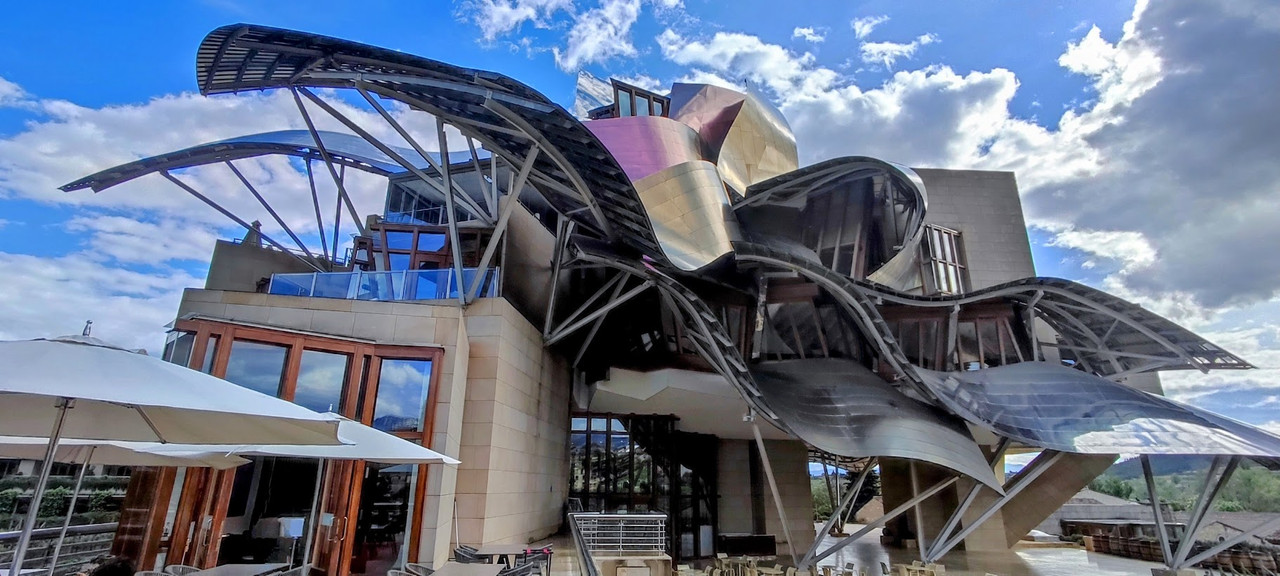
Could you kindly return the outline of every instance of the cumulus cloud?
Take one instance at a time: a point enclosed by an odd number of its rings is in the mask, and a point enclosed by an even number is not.
[[[464,17],[480,28],[483,38],[487,41],[493,41],[499,36],[519,29],[523,23],[528,22],[538,27],[546,27],[552,16],[558,11],[573,9],[572,0],[475,0],[463,4]]]
[[[876,27],[888,21],[890,17],[883,15],[878,15],[855,18],[850,22],[850,26],[853,30],[856,38],[861,39],[865,38],[870,35]]]
[[[864,63],[875,64],[882,64],[887,68],[891,68],[898,59],[911,59],[921,46],[932,44],[938,41],[936,35],[930,34],[922,34],[909,43],[879,42],[863,42],[859,48],[861,58]]]
[[[815,43],[822,43],[825,39],[825,33],[817,31],[812,27],[797,27],[793,29],[792,38],[795,39],[801,39]]]
[[[20,86],[1,77],[0,78],[0,108],[7,107],[27,107],[30,103],[29,95]]]
[[[636,55],[636,51],[630,40],[630,29],[638,18],[641,4],[639,0],[603,0],[600,5],[578,16],[568,34],[565,48],[553,48],[557,66],[566,71],[575,71],[585,64],[605,61],[615,57]]]

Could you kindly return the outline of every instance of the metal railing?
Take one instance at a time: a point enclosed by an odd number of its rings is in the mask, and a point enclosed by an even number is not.
[[[384,301],[435,300],[457,298],[459,290],[468,291],[479,270],[471,268],[463,270],[462,282],[458,282],[454,269],[383,271],[368,272],[362,271],[327,273],[303,273],[273,274],[268,290],[270,294],[326,298]],[[495,267],[486,271],[477,297],[496,297],[499,293],[499,269]]]
[[[118,523],[102,523],[68,527],[66,539],[61,549],[54,575],[73,573],[83,564],[99,556],[109,553]],[[54,549],[61,530],[61,526],[34,530],[23,564],[23,569],[49,569]],[[16,544],[20,535],[20,531],[0,532],[0,570],[7,573],[12,564]]]
[[[590,555],[617,556],[641,556],[666,554],[667,545],[666,514],[624,514],[570,513],[570,517],[576,540],[581,539],[580,547]]]

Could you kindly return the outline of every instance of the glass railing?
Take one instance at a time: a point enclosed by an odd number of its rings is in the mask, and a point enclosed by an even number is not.
[[[463,280],[460,284],[453,269],[323,273],[304,273],[274,274],[268,290],[270,294],[326,298],[384,301],[395,301],[457,299],[459,290],[468,291],[479,270],[472,268],[463,270]],[[477,297],[495,297],[499,294],[498,269],[494,268],[485,272]]]

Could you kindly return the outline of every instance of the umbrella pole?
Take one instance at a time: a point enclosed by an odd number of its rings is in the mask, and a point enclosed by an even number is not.
[[[56,405],[58,410],[48,443],[47,449],[29,507],[21,534],[15,548],[11,566],[9,572],[10,576],[19,576],[22,566],[38,516],[40,502],[54,461],[63,426],[68,409],[72,407],[73,400],[69,398],[59,398]]]
[[[67,513],[58,538],[56,542],[50,566],[49,575],[53,576],[55,572],[60,554],[75,508],[84,478],[96,447],[91,446],[79,471]]]
[[[308,525],[304,547],[303,565],[310,567],[311,563],[311,552],[313,544],[313,540],[317,530],[316,524],[318,516],[322,487],[322,482],[325,470],[326,459],[320,459],[318,463],[317,477],[313,499]],[[292,566],[292,558],[290,558],[290,563]]]

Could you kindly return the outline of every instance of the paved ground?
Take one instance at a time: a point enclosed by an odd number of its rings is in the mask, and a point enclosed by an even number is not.
[[[1068,548],[1020,548],[1010,552],[990,552],[976,553],[954,552],[942,559],[948,576],[985,576],[990,573],[999,576],[1148,576],[1158,564]],[[866,568],[871,575],[879,576],[879,562],[891,564],[908,563],[919,558],[910,551],[879,546],[879,530],[822,561],[819,565],[842,566],[852,561],[859,570]],[[582,576],[573,550],[571,538],[553,538],[555,547],[551,576]],[[823,549],[836,541],[828,537],[824,540]],[[846,533],[856,531],[860,526],[848,525]],[[779,559],[785,561],[785,555]]]

